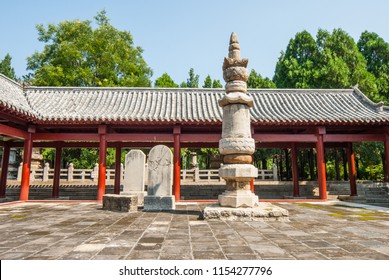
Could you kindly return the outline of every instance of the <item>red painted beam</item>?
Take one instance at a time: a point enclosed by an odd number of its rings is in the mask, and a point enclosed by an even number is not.
[[[97,200],[102,201],[106,188],[106,153],[107,147],[106,134],[100,134],[99,158],[99,162],[98,181]]]
[[[2,134],[11,137],[21,139],[27,139],[29,136],[28,132],[15,128],[2,124],[0,124],[0,134]]]
[[[173,136],[173,134],[160,133],[126,133],[120,134],[122,133],[118,133],[116,134],[107,134],[107,141],[116,141],[137,142],[172,142],[174,141]]]
[[[24,145],[24,151],[22,169],[22,178],[21,182],[20,199],[21,201],[25,201],[28,200],[29,195],[30,175],[31,160],[32,152],[32,148],[33,144],[31,135],[29,132],[29,137],[25,140]]]
[[[99,140],[99,136],[98,134],[88,133],[34,133],[32,139],[35,141],[39,140],[56,141],[94,141],[98,142]]]
[[[216,134],[212,133],[208,134],[187,134],[183,133],[182,135],[181,133],[180,139],[181,143],[219,143],[219,141],[221,138],[221,134]]]
[[[350,195],[353,196],[357,196],[357,186],[356,181],[357,173],[355,163],[355,155],[353,150],[352,143],[348,143],[347,153],[348,159],[349,176],[350,182]]]
[[[279,142],[277,143],[284,142],[288,142],[286,143],[295,142],[316,142],[317,140],[316,136],[313,134],[262,134],[258,133],[253,136],[254,140],[260,142]]]
[[[2,164],[0,182],[0,198],[5,198],[6,196],[6,188],[8,171],[10,152],[10,146],[5,143],[4,145],[2,159]]]
[[[56,147],[55,159],[54,170],[53,187],[52,194],[52,198],[59,198],[60,177],[61,161],[62,152],[62,148],[60,147]]]
[[[384,135],[382,134],[325,134],[324,137],[324,142],[383,142],[384,140]]]

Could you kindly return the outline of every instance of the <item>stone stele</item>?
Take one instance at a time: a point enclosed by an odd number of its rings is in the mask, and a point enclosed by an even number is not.
[[[129,195],[138,195],[138,206],[143,206],[144,202],[144,196],[148,194],[145,190],[145,167],[146,155],[140,150],[132,150],[126,154],[125,159],[125,168],[123,186],[123,190],[120,194]]]
[[[157,145],[151,149],[148,158],[148,184],[147,195],[144,199],[144,210],[170,210],[175,209],[175,198],[172,194],[173,172],[173,155],[171,151],[167,146],[161,145]]]

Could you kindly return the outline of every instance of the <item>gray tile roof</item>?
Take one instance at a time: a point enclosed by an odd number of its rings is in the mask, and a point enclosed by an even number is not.
[[[23,89],[13,81],[0,77],[0,105],[33,119],[35,123],[67,122],[86,123],[117,123],[130,122],[143,123],[147,122],[164,123],[222,123],[222,111],[217,102],[226,93],[221,89],[184,89],[134,88],[80,88],[58,87],[27,87]],[[248,94],[254,98],[254,106],[251,110],[252,119],[253,123],[268,125],[305,124],[359,124],[363,123],[378,124],[389,124],[389,107],[374,103],[365,97],[358,88],[341,90],[289,89],[263,89],[249,90]]]
[[[24,92],[22,86],[16,82],[8,78],[1,74],[0,75],[0,111],[9,111],[14,114],[22,116],[26,118],[34,118],[37,116],[34,111],[29,104]]]

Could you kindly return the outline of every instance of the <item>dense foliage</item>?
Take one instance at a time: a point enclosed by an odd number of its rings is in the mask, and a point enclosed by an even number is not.
[[[12,58],[11,57],[9,54],[6,54],[3,60],[0,60],[0,73],[6,76],[11,79],[16,80],[16,77],[14,69],[11,65]]]
[[[57,25],[49,24],[46,28],[42,25],[37,25],[38,35],[38,40],[45,43],[44,50],[40,52],[36,52],[27,59],[27,69],[33,71],[27,78],[33,85],[50,86],[150,86],[151,69],[147,65],[142,56],[142,48],[134,46],[132,35],[127,31],[121,31],[112,26],[104,10],[95,16],[95,20],[98,27],[94,29],[89,21],[81,21],[77,20],[61,22]]]

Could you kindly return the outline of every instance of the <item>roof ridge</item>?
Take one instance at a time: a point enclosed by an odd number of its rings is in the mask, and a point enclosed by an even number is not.
[[[374,107],[377,112],[381,112],[384,110],[389,111],[389,106],[385,106],[383,101],[378,102],[374,102],[367,97],[358,87],[359,86],[353,86],[352,88],[354,93],[359,97],[361,101],[366,103],[371,106]]]
[[[19,87],[22,89],[23,89],[22,83],[21,85],[19,82],[18,82],[8,77],[1,73],[0,74],[0,78],[1,78],[9,82],[10,82]]]
[[[218,91],[225,90],[222,88],[166,88],[144,87],[87,87],[59,86],[27,86],[23,88],[26,90],[43,90],[47,89],[54,90],[52,89],[61,90],[95,90],[103,91],[108,90],[135,90],[146,91],[144,90],[151,91]]]

